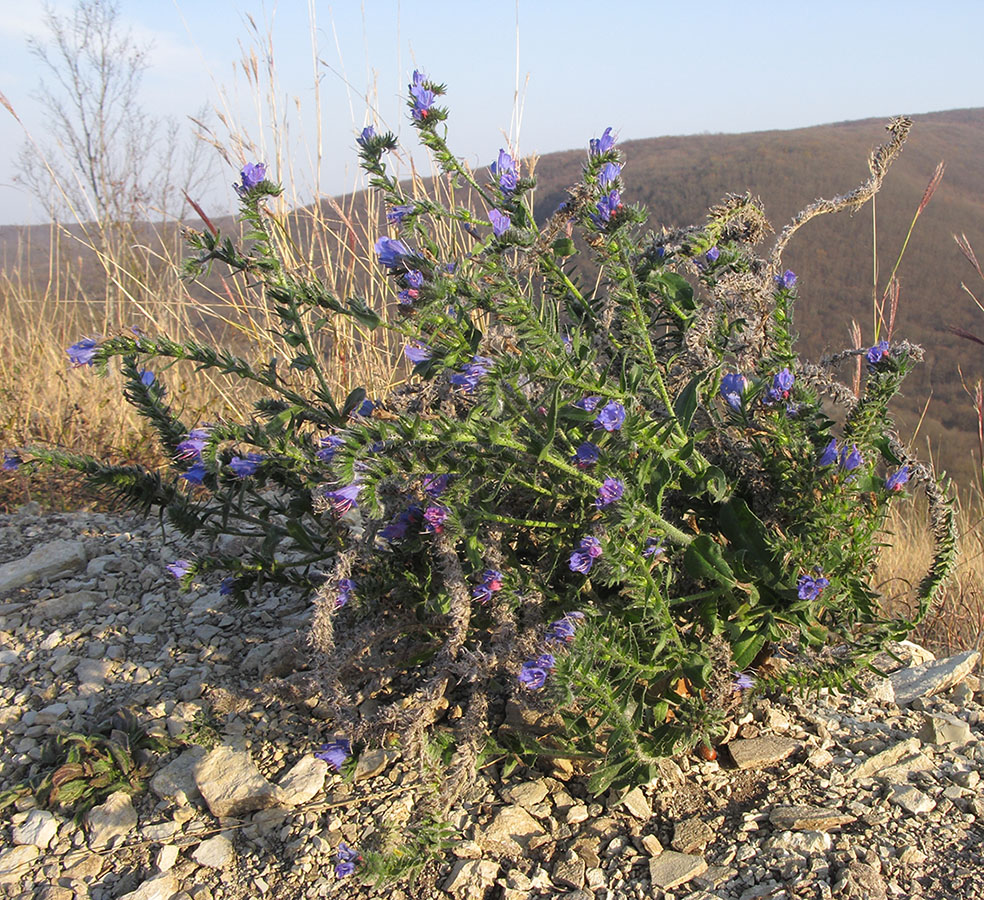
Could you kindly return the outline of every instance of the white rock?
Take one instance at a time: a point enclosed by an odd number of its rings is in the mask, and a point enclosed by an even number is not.
[[[94,850],[102,850],[120,842],[137,827],[137,814],[132,804],[130,795],[123,791],[117,791],[110,795],[103,804],[96,806],[87,813],[85,818],[89,836],[89,847]]]
[[[235,859],[235,852],[231,840],[227,837],[220,834],[202,842],[196,849],[192,855],[193,859],[200,865],[215,869],[224,869],[229,867]]]
[[[28,813],[24,822],[13,827],[12,836],[14,844],[34,846],[43,849],[47,848],[57,832],[60,820],[48,810],[34,809]]]
[[[30,845],[22,845],[0,852],[0,885],[16,885],[21,883],[26,872],[27,866],[37,858],[40,852],[36,846]]]
[[[960,681],[972,672],[981,655],[976,651],[968,651],[945,659],[926,662],[919,665],[897,671],[890,676],[895,692],[897,704],[901,706],[907,705],[918,697],[926,697],[946,690]]]
[[[281,779],[278,783],[279,787],[282,792],[282,804],[286,806],[294,806],[306,803],[313,799],[323,788],[327,772],[328,766],[326,762],[311,755],[307,755],[297,762]]]
[[[161,872],[168,872],[175,864],[179,855],[179,848],[173,844],[165,844],[160,849],[156,858],[156,867]]]
[[[261,774],[246,751],[236,750],[229,746],[223,745],[214,749],[194,766],[194,776],[197,787],[216,818],[235,817],[279,804],[281,800],[281,791]]]
[[[499,864],[491,860],[481,859],[479,860],[461,860],[456,863],[444,885],[444,890],[460,900],[479,900],[485,896],[486,890],[494,881],[499,869]]]
[[[207,750],[200,746],[194,744],[157,772],[150,781],[150,788],[159,798],[172,800],[179,805],[183,805],[200,796],[194,774],[194,768],[205,758]]]
[[[913,815],[928,813],[936,807],[936,802],[930,797],[911,785],[905,784],[890,784],[887,797],[889,802],[900,807]]]
[[[56,540],[38,547],[25,557],[0,565],[0,595],[43,578],[51,580],[78,571],[86,565],[87,556],[84,544],[78,541]]]
[[[121,896],[118,900],[168,900],[181,889],[174,872],[168,871],[154,877],[142,883],[136,890]]]

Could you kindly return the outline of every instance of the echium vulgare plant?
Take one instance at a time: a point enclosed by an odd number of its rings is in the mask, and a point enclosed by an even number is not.
[[[119,357],[127,380],[127,398],[153,424],[175,465],[167,476],[43,449],[10,456],[72,465],[146,509],[158,507],[185,533],[244,535],[246,551],[175,562],[171,570],[185,582],[212,567],[228,573],[222,589],[242,598],[267,579],[313,589],[316,607],[312,636],[343,762],[351,747],[394,739],[416,746],[446,712],[457,742],[442,803],[462,787],[506,699],[562,716],[566,727],[551,750],[596,758],[592,790],[654,776],[661,759],[720,737],[743,689],[845,684],[886,643],[914,625],[884,615],[870,581],[887,506],[918,484],[927,494],[938,553],[919,590],[922,615],[948,572],[954,551],[951,507],[936,477],[897,439],[886,407],[921,350],[905,342],[883,342],[811,364],[798,357],[792,319],[797,277],[782,266],[782,252],[796,228],[815,215],[865,203],[876,191],[909,131],[906,119],[891,122],[889,141],[870,155],[871,179],[848,195],[812,204],[789,225],[764,259],[755,250],[769,232],[761,206],[748,196],[728,196],[698,227],[645,232],[645,211],[627,202],[622,155],[610,128],[591,141],[581,180],[542,225],[533,216],[534,178],[504,149],[484,173],[468,170],[446,144],[445,87],[415,72],[408,100],[410,120],[444,173],[477,201],[455,209],[409,193],[385,166],[397,139],[367,126],[358,139],[362,164],[386,204],[389,229],[375,243],[376,263],[392,282],[396,315],[385,324],[360,299],[340,300],[310,271],[291,271],[283,261],[263,202],[280,192],[261,166],[247,167],[238,188],[249,232],[245,250],[212,231],[193,235],[189,273],[219,263],[250,276],[276,312],[287,365],[254,363],[202,345],[139,334],[76,345],[74,355],[102,370]],[[354,316],[366,329],[392,328],[402,336],[414,378],[373,405],[359,389],[343,400],[333,397],[315,339],[333,316]],[[161,366],[179,360],[252,380],[269,391],[248,424],[182,422],[169,403]],[[868,372],[859,396],[835,380],[836,366],[861,356]],[[450,222],[461,227],[472,243],[454,254],[434,235]],[[789,665],[758,668],[777,645],[789,651]],[[581,281],[583,254],[599,277]]]

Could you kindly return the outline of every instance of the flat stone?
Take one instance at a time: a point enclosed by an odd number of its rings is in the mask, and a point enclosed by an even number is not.
[[[797,741],[789,738],[774,736],[763,737],[735,740],[727,744],[732,759],[737,767],[742,770],[760,768],[774,764],[788,758],[799,746]]]
[[[551,874],[552,879],[555,883],[577,889],[581,888],[585,885],[586,863],[579,855],[571,849],[560,854],[554,864]]]
[[[168,900],[180,890],[180,885],[174,871],[167,871],[145,881],[135,890],[121,896],[118,900]]]
[[[671,845],[673,849],[682,853],[689,854],[699,850],[703,850],[714,838],[714,833],[709,826],[696,816],[679,822],[674,825],[674,832]]]
[[[870,757],[853,768],[846,776],[848,781],[862,779],[874,776],[878,772],[898,763],[903,758],[911,755],[919,749],[920,743],[917,738],[911,738],[899,742],[883,751]]]
[[[87,884],[93,882],[102,870],[104,861],[102,855],[83,849],[68,852],[62,859],[63,876],[73,881],[80,881]]]
[[[936,745],[956,745],[961,746],[969,742],[973,737],[969,724],[956,716],[939,713],[925,714],[925,721],[917,736],[925,743]]]
[[[0,885],[15,885],[20,883],[26,873],[27,867],[40,855],[40,850],[35,845],[21,845],[0,852]]]
[[[929,771],[935,768],[934,764],[922,751],[905,757],[895,764],[879,771],[876,776],[879,780],[891,782],[905,782],[911,773],[916,772]]]
[[[165,844],[159,849],[155,863],[159,872],[168,872],[176,863],[180,852],[178,847],[173,844]]]
[[[844,886],[838,896],[862,898],[866,900],[887,900],[887,887],[881,874],[877,868],[858,860],[851,860],[842,874]]]
[[[778,829],[785,831],[819,831],[823,832],[855,821],[855,817],[832,809],[805,805],[793,805],[791,806],[777,806],[772,809],[769,817],[770,823]]]
[[[652,810],[648,801],[642,791],[638,786],[628,791],[622,798],[620,803],[631,815],[643,821],[648,821],[652,815]]]
[[[84,544],[78,541],[56,540],[38,547],[25,557],[0,565],[0,594],[15,590],[42,578],[51,580],[77,572],[86,566],[87,556]]]
[[[499,864],[491,860],[483,859],[476,860],[459,860],[454,866],[448,878],[443,886],[444,890],[459,900],[481,900],[485,895],[486,890],[494,882],[499,869]]]
[[[33,608],[34,613],[47,620],[58,621],[77,615],[85,609],[90,609],[102,602],[105,598],[102,594],[93,591],[83,590],[62,595],[37,602]]]
[[[901,808],[912,815],[917,815],[931,812],[936,806],[936,802],[914,786],[906,784],[890,784],[888,791],[887,798],[889,802]]]
[[[34,900],[75,900],[75,892],[67,888],[49,884],[43,887],[34,894]]]
[[[373,749],[365,752],[360,755],[356,763],[353,779],[357,781],[378,776],[393,762],[400,756],[398,751],[382,749]]]
[[[215,748],[196,764],[193,769],[195,782],[210,811],[216,818],[237,817],[279,804],[281,800],[280,790],[261,774],[246,751],[237,750],[225,745]]]
[[[669,890],[686,883],[705,872],[709,866],[706,861],[701,855],[680,853],[668,849],[658,856],[649,860],[650,877],[653,887],[664,890]]]
[[[480,837],[485,841],[499,846],[512,855],[525,855],[536,840],[547,836],[542,826],[524,809],[517,805],[510,805],[500,809]]]
[[[972,672],[980,657],[978,651],[967,651],[944,659],[930,661],[895,672],[890,675],[898,706],[906,706],[918,697],[927,697],[946,690],[962,680]]]
[[[224,835],[220,834],[206,840],[199,844],[192,855],[193,860],[200,865],[210,868],[220,870],[230,867],[235,859],[235,851],[231,840]]]
[[[172,801],[183,806],[200,795],[195,778],[194,769],[206,756],[207,751],[201,746],[193,745],[157,772],[150,781],[150,788],[161,799]]]
[[[85,817],[89,837],[88,842],[91,849],[97,851],[104,850],[121,842],[136,828],[138,819],[129,794],[123,791],[117,791],[107,797],[106,801],[90,810]]]
[[[529,809],[544,801],[548,794],[548,789],[543,779],[539,780],[512,785],[503,791],[504,798],[509,802]]]
[[[324,761],[309,754],[298,761],[279,781],[278,785],[282,793],[282,805],[291,807],[309,802],[323,789],[329,765]]]
[[[49,846],[57,831],[60,821],[55,815],[48,811],[39,809],[33,809],[28,812],[27,817],[20,825],[15,825],[12,830],[13,843],[19,845],[31,845],[44,850]]]
[[[769,838],[765,843],[765,848],[791,851],[805,855],[824,853],[832,848],[832,838],[828,833],[819,831],[783,831]]]

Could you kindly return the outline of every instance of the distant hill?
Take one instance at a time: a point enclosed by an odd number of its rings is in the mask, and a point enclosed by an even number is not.
[[[917,115],[902,157],[894,164],[877,199],[878,259],[883,282],[892,268],[913,215],[939,160],[946,160],[946,173],[938,192],[918,222],[900,269],[902,290],[894,335],[923,345],[927,361],[910,376],[897,412],[907,440],[931,396],[917,445],[923,455],[927,437],[944,468],[966,481],[972,476],[977,424],[972,406],[961,385],[960,372],[971,382],[984,375],[983,348],[953,335],[950,325],[984,336],[984,315],[960,287],[963,280],[980,296],[984,288],[954,243],[953,235],[964,233],[984,256],[984,108]],[[812,200],[847,192],[867,178],[867,153],[886,138],[885,118],[837,123],[789,131],[669,137],[625,142],[624,200],[649,207],[651,227],[693,224],[703,219],[707,208],[729,193],[748,191],[762,199],[768,218],[777,230]],[[800,297],[796,318],[802,354],[809,359],[849,346],[848,327],[853,318],[861,324],[865,341],[871,341],[872,221],[870,205],[857,214],[820,217],[802,228],[787,251],[783,262],[798,274]],[[585,149],[545,155],[535,162],[537,218],[550,214],[565,197],[565,188],[578,179]],[[9,273],[30,243],[32,264],[49,245],[47,227],[0,228],[0,261]],[[338,199],[357,218],[361,197]],[[82,268],[93,264],[80,258]]]

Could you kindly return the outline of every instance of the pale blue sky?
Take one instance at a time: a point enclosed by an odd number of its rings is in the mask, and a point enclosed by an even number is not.
[[[358,175],[353,139],[367,120],[368,95],[383,125],[412,140],[401,96],[415,66],[448,85],[452,147],[475,166],[492,160],[508,134],[515,143],[514,100],[518,76],[522,109],[519,148],[523,154],[577,148],[612,124],[622,140],[666,135],[784,129],[866,117],[984,106],[980,42],[984,33],[984,4],[977,0],[943,0],[934,7],[908,0],[828,0],[824,2],[707,0],[699,4],[645,0],[517,0],[194,0],[118,0],[124,21],[138,39],[155,45],[143,89],[147,109],[184,118],[206,104],[245,127],[276,176],[290,180],[300,200],[353,189]],[[43,33],[40,0],[0,0],[0,89],[36,138],[45,139],[45,124],[32,97],[39,75],[37,63],[26,51],[26,35]],[[235,64],[245,51],[256,48],[263,71],[268,31],[272,35],[278,110],[289,128],[289,152],[279,165],[268,131],[259,126],[255,93]],[[25,139],[20,125],[0,108],[0,224],[38,220],[38,209],[13,181],[14,160]],[[216,165],[215,186],[200,197],[216,215],[233,210],[232,166]],[[322,167],[316,175],[315,70],[320,78]],[[313,58],[310,14],[316,15],[317,65]],[[213,117],[217,136],[225,141],[229,132]],[[70,8],[73,0],[53,0],[57,10]]]

